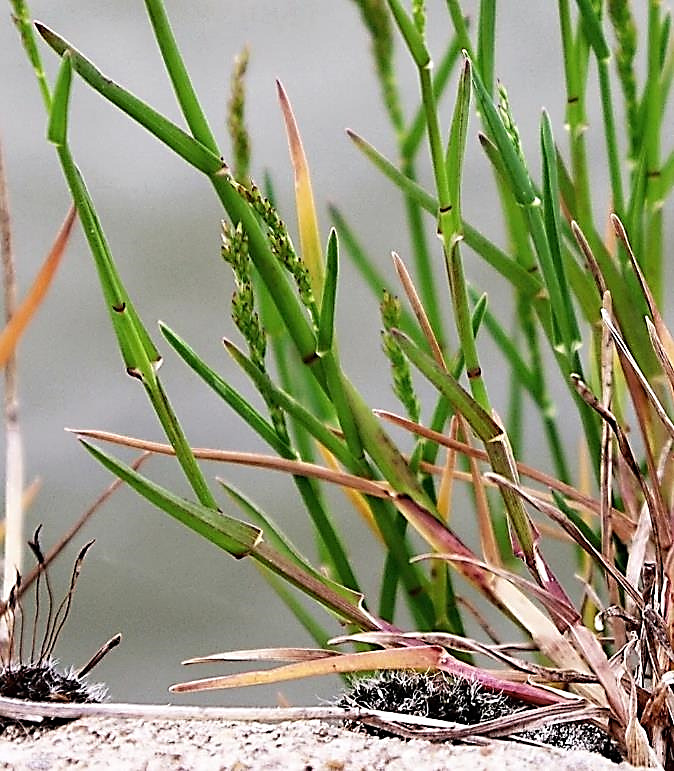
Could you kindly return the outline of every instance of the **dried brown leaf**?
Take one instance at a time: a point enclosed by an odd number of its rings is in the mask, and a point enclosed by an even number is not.
[[[71,206],[51,248],[31,287],[23,301],[0,334],[0,367],[4,366],[8,358],[14,350],[19,339],[33,316],[42,303],[51,284],[66,248],[75,219],[76,212],[74,206]]]
[[[408,299],[425,337],[429,344],[434,359],[441,368],[446,371],[447,369],[441,348],[434,333],[422,302],[414,285],[414,283],[406,267],[402,260],[396,252],[392,252],[392,257],[395,269],[401,282],[404,291]]]

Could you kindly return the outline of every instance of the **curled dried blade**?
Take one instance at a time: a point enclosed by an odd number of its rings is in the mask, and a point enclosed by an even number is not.
[[[492,645],[459,635],[443,632],[405,632],[401,633],[381,632],[368,632],[336,637],[328,641],[331,646],[351,642],[358,642],[385,646],[399,644],[404,641],[415,640],[431,645],[441,645],[449,649],[483,655],[510,666],[515,670],[532,676],[533,682],[537,679],[548,682],[581,682],[588,683],[597,682],[596,676],[586,672],[542,666],[508,654],[501,645]]]
[[[506,679],[509,673],[495,672],[470,665],[456,659],[437,645],[409,645],[418,641],[413,638],[398,639],[398,644],[407,647],[397,647],[359,653],[339,653],[325,658],[326,651],[318,651],[318,655],[312,655],[310,650],[306,660],[274,669],[249,672],[217,678],[209,678],[173,686],[170,690],[178,692],[253,685],[337,673],[392,669],[441,670],[456,677],[479,683],[488,689],[505,693],[533,704],[545,705],[565,703],[571,699],[578,703],[578,698],[569,696],[553,689],[547,689],[524,682]]]

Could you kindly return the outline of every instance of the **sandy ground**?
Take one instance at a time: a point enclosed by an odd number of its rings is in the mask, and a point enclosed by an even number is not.
[[[595,754],[542,749],[509,742],[496,741],[484,746],[453,746],[416,740],[378,739],[317,721],[306,721],[276,725],[257,723],[122,720],[110,718],[85,718],[35,738],[0,739],[0,768],[21,771],[59,771],[67,769],[129,769],[135,771],[217,771],[226,770],[237,771],[283,769],[290,771],[432,771],[450,768],[454,771],[532,771],[553,766],[556,771],[626,771],[633,766],[617,765]]]

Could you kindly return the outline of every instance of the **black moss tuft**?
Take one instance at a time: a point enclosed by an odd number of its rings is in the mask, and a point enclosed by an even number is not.
[[[0,694],[4,697],[40,702],[73,703],[99,703],[105,699],[108,690],[102,683],[90,684],[73,669],[60,670],[52,658],[42,662],[7,665],[0,672]],[[19,721],[22,728],[29,732],[34,727],[41,729],[55,727],[70,721],[56,718],[45,718],[38,724]],[[0,733],[17,724],[17,720],[0,717]]]
[[[455,677],[443,672],[418,673],[413,671],[387,670],[371,676],[354,678],[349,689],[338,698],[337,705],[349,708],[355,707],[404,713],[470,725],[498,718],[526,708],[527,704],[500,693],[491,691],[474,681]],[[615,762],[623,761],[618,748],[605,731],[591,723],[583,722],[553,723],[535,731],[521,732],[515,736],[567,749],[583,749],[598,753]],[[384,729],[350,723],[349,728],[377,735],[393,735]]]
[[[106,688],[101,684],[89,684],[85,677],[107,652],[121,642],[121,635],[117,635],[109,641],[80,669],[59,669],[53,656],[54,649],[70,613],[72,601],[84,558],[93,541],[83,546],[75,561],[68,590],[60,603],[56,604],[44,554],[39,540],[40,530],[39,526],[29,544],[37,563],[35,586],[35,609],[29,641],[30,653],[24,653],[24,615],[20,597],[25,589],[19,574],[0,615],[0,623],[4,624],[8,637],[0,655],[0,696],[34,702],[79,703],[99,703],[106,697]],[[45,718],[39,723],[0,717],[0,734],[11,728],[27,733],[68,723],[67,719]]]
[[[354,678],[349,690],[342,695],[338,704],[347,707],[360,707],[378,710],[392,711],[468,724],[473,724],[497,718],[515,711],[514,701],[497,692],[488,691],[473,681],[457,679],[443,672],[429,673],[419,673],[412,671],[384,670],[374,676]]]

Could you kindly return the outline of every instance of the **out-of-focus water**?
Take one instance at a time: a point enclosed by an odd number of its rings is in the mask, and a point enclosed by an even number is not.
[[[409,257],[400,198],[352,147],[343,130],[351,127],[394,158],[394,140],[384,118],[369,54],[369,42],[352,1],[166,2],[196,86],[227,156],[224,122],[231,61],[245,42],[251,47],[247,116],[253,142],[255,178],[271,170],[281,208],[294,232],[293,191],[285,137],[275,95],[274,78],[281,78],[293,104],[309,157],[324,237],[328,231],[327,201],[338,203],[389,278],[391,249]],[[72,148],[96,203],[124,281],[166,357],[162,370],[165,386],[194,445],[262,450],[245,426],[183,367],[160,337],[155,321],[163,319],[238,387],[249,390],[220,345],[223,334],[235,336],[229,316],[230,276],[219,255],[220,209],[206,181],[75,78],[71,123]],[[66,663],[82,663],[105,638],[121,630],[126,641],[99,667],[116,700],[167,700],[166,686],[180,678],[212,672],[180,671],[180,659],[217,650],[310,643],[309,639],[275,598],[250,561],[235,562],[128,491],[119,492],[94,518],[76,542],[97,538],[86,564],[72,616],[57,652]],[[110,480],[63,427],[96,427],[158,439],[162,435],[139,384],[124,375],[86,244],[78,231],[48,299],[20,348],[21,408],[29,476],[42,478],[42,491],[28,514],[29,529],[43,521],[45,545],[56,539]],[[25,290],[69,205],[56,154],[44,139],[45,119],[38,91],[6,11],[0,27],[0,130],[7,160],[19,278]],[[74,43],[107,73],[177,121],[181,121],[147,21],[139,2],[32,2],[34,14]],[[497,74],[505,81],[533,169],[539,164],[537,130],[542,105],[548,109],[562,145],[564,96],[556,13],[548,1],[500,4]],[[371,403],[395,409],[379,347],[377,302],[356,280],[352,267],[344,260],[339,299],[338,329],[345,366]],[[314,549],[301,505],[289,481],[271,473],[209,466],[208,474],[225,476],[253,496],[311,556]],[[503,241],[488,165],[479,153],[474,119],[469,132],[464,208],[467,217]],[[366,587],[375,587],[381,554],[339,494],[330,495]],[[607,204],[602,132],[593,111],[588,136],[598,210]],[[429,2],[431,44],[439,59],[449,28],[444,4]],[[467,273],[476,286],[491,288],[498,304],[502,301],[503,285],[466,250]],[[276,688],[213,695],[203,702],[257,704],[275,701]],[[282,688],[295,703],[331,695],[336,683],[316,681]],[[399,45],[404,105],[408,115],[417,105],[417,87],[411,62]],[[145,468],[152,477],[178,490],[186,489],[175,463],[157,458]],[[500,366],[487,342],[485,368],[495,403],[505,409],[505,382],[499,381]],[[64,587],[73,548],[53,574]],[[565,437],[575,445],[576,425],[566,420]],[[432,186],[427,162],[419,168],[421,183]],[[51,77],[55,70],[55,57],[43,51]],[[529,457],[545,455],[533,437]],[[444,115],[448,124],[452,102],[446,99]],[[437,280],[444,281],[439,250]],[[433,222],[426,221],[432,244]]]

